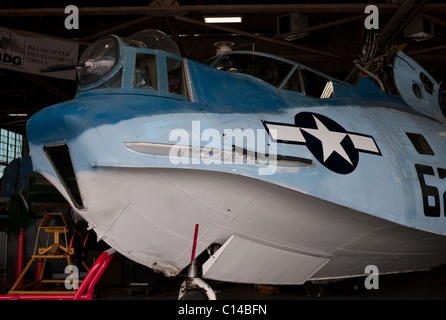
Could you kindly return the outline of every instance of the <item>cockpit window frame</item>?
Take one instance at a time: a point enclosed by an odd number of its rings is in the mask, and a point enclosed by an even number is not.
[[[183,58],[169,52],[156,50],[158,67],[158,81],[159,91],[162,96],[164,96],[179,100],[191,101],[190,92],[190,82],[188,78],[188,72],[186,72],[186,64]],[[167,58],[171,59],[176,60],[180,63],[181,67],[182,78],[184,82],[185,90],[185,95],[174,93],[169,90],[169,82],[167,66]],[[160,72],[160,70],[164,70],[167,72]]]
[[[238,73],[246,75],[251,76],[262,81],[267,84],[278,89],[281,89],[295,69],[297,64],[293,62],[286,59],[282,59],[275,56],[263,53],[247,51],[230,51],[232,52],[227,52],[219,54],[211,59],[207,60],[206,64],[214,68],[219,69],[215,66],[221,61],[223,57],[234,55],[249,55],[254,57],[258,57],[264,59],[268,59],[274,61],[283,65],[287,64],[289,65],[289,69],[286,75],[281,79],[280,83],[274,84],[271,83],[266,80],[256,76],[249,74],[251,73],[236,71]],[[227,72],[233,72],[231,71],[224,71]]]
[[[193,97],[191,93],[192,92],[186,60],[181,57],[169,52],[152,49],[133,46],[127,43],[117,36],[113,35],[106,37],[112,37],[119,42],[119,58],[113,69],[105,76],[96,82],[84,86],[78,85],[78,94],[84,95],[97,90],[107,90],[108,93],[121,92],[143,94],[161,96],[172,98],[177,100],[192,101]],[[135,66],[137,54],[150,54],[156,56],[156,69],[158,88],[137,88],[134,86],[135,76]],[[167,58],[177,60],[181,65],[181,73],[184,89],[181,94],[174,93],[169,91],[167,68]],[[122,80],[119,87],[108,87],[103,85],[106,83],[120,72],[122,73]]]
[[[159,90],[158,85],[159,78],[158,69],[158,58],[155,52],[141,52],[140,50],[136,50],[134,56],[131,66],[133,69],[132,85],[132,89],[141,90],[148,90],[157,91]],[[156,67],[155,73],[156,77],[155,82],[152,78],[151,82],[152,86],[151,88],[143,87],[139,87],[136,85],[137,81],[136,77],[137,75],[136,71],[137,71],[136,65],[138,61],[138,56],[151,56],[151,59],[153,59],[155,63],[155,69]]]
[[[299,74],[302,88],[305,95],[310,98],[317,99],[330,99],[335,98],[333,83],[333,79],[310,68],[301,66],[299,68]],[[314,86],[314,78],[318,78],[316,79],[319,80],[325,81],[324,87],[322,90],[310,92],[309,87],[309,83],[313,83],[311,87],[313,90],[318,87],[321,88],[321,86]],[[308,75],[313,76],[312,82],[309,82],[308,83]],[[313,94],[317,91],[318,95]]]
[[[331,99],[336,98],[335,93],[335,88],[343,87],[350,88],[349,85],[311,68],[300,64],[296,62],[265,53],[248,51],[230,51],[228,52],[221,53],[207,60],[206,64],[214,68],[219,69],[218,66],[222,59],[227,56],[234,55],[239,55],[243,54],[247,55],[258,56],[282,63],[286,63],[290,65],[290,68],[287,75],[281,79],[281,83],[277,85],[271,83],[261,78],[255,76],[251,76],[258,79],[268,85],[280,90],[296,93],[312,99]],[[307,88],[307,86],[304,82],[304,72],[310,73],[314,77],[325,81],[325,85],[319,96],[312,95]],[[294,75],[298,75],[301,91],[296,91],[290,90],[287,88],[287,84]],[[239,72],[241,73],[250,76],[250,74],[246,72]],[[231,72],[231,70],[222,70],[226,72]]]

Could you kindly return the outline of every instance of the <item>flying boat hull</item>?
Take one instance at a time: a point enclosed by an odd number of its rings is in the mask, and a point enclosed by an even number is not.
[[[209,66],[181,58],[177,54],[147,47],[142,39],[167,39],[166,35],[150,32],[128,39],[111,36],[100,39],[85,51],[82,58],[85,62],[79,73],[79,92],[73,100],[41,110],[27,122],[27,132],[34,169],[48,179],[101,239],[129,258],[169,276],[176,276],[189,267],[190,276],[232,282],[266,284],[301,284],[307,281],[354,277],[366,274],[369,266],[377,267],[379,274],[424,270],[446,263],[446,194],[443,182],[446,177],[445,120],[437,101],[438,85],[425,73],[418,75],[415,63],[400,53],[396,54],[394,73],[402,97],[384,93],[367,78],[354,87],[290,61],[269,55],[250,52],[225,53],[216,57]],[[202,265],[200,275],[194,267],[197,263]],[[433,96],[422,101],[424,95]]]
[[[388,190],[371,189],[367,198],[351,196],[355,188],[337,191],[337,203],[312,194],[314,190],[326,190],[330,189],[329,170],[303,157],[287,158],[285,162],[276,159],[274,175],[259,175],[259,169],[267,169],[270,164],[246,163],[246,157],[235,163],[233,153],[228,163],[224,164],[224,152],[217,158],[205,158],[202,153],[181,154],[181,150],[172,154],[185,156],[172,161],[171,149],[177,146],[173,141],[141,142],[151,133],[166,137],[155,129],[161,123],[168,127],[167,121],[160,121],[160,116],[132,118],[116,122],[112,119],[101,123],[84,117],[94,109],[87,109],[79,115],[70,117],[70,109],[78,111],[84,107],[78,102],[45,110],[31,119],[27,128],[37,131],[34,125],[47,126],[51,123],[60,123],[69,119],[72,126],[70,135],[61,140],[42,135],[38,144],[31,143],[34,166],[59,189],[79,215],[87,221],[98,237],[131,259],[169,276],[176,276],[189,265],[192,259],[206,253],[207,248],[218,245],[220,249],[212,262],[204,265],[203,277],[223,281],[274,284],[301,284],[306,281],[361,276],[368,265],[376,265],[381,273],[424,270],[446,263],[445,237],[411,228],[376,215],[371,205],[368,212],[359,210],[373,198],[390,197],[401,203],[387,212],[404,212],[404,198],[396,181],[404,178],[396,163],[394,172],[375,175],[376,179],[388,179]],[[361,164],[371,165],[376,158],[382,159],[392,149],[380,143],[383,156],[371,153],[362,155]],[[187,114],[182,117],[184,124],[198,118],[199,114]],[[73,177],[63,172],[62,166],[72,166]],[[348,208],[343,201],[355,201],[358,209]],[[364,176],[359,175],[354,181],[358,187],[363,185]],[[51,134],[59,138],[62,133],[55,130]],[[101,115],[103,111],[95,109],[95,114]],[[299,187],[311,184],[313,189]],[[180,124],[175,120],[171,129]],[[114,103],[119,104],[120,100],[113,97]],[[276,180],[279,175],[289,178]],[[111,101],[106,108],[115,107]],[[68,124],[60,127],[66,132]],[[379,142],[385,140],[374,135]],[[92,122],[97,126],[88,129]],[[83,103],[88,106],[88,98]]]

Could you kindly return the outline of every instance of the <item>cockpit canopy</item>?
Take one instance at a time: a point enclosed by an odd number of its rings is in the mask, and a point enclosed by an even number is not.
[[[211,64],[212,66],[220,70],[231,72],[243,73],[260,79],[278,88],[282,82],[294,67],[295,65],[284,61],[265,56],[252,54],[241,53],[239,54],[234,53],[230,54],[224,54]]]
[[[87,48],[81,56],[80,61],[86,65],[78,71],[79,94],[94,89],[109,89],[138,90],[142,89],[153,90],[153,94],[160,94],[170,96],[187,96],[183,68],[183,64],[179,49],[173,40],[165,34],[157,30],[143,30],[127,38],[122,38],[112,35],[101,38]]]
[[[185,61],[181,58],[180,51],[175,42],[167,35],[157,30],[143,30],[127,38],[122,38],[112,35],[101,38],[87,48],[83,53],[80,59],[82,67],[78,72],[78,95],[87,94],[91,91],[105,89],[109,92],[114,91],[169,97],[184,100],[192,99],[194,89],[186,86],[186,78]],[[261,80],[260,85],[269,85],[281,90],[289,92],[295,92],[308,97],[323,99],[345,95],[346,91],[351,89],[348,85],[328,76],[294,62],[271,55],[262,53],[246,51],[221,52],[207,63],[210,67],[230,73],[237,73],[242,77],[248,77],[253,81]]]
[[[291,91],[303,94],[309,97],[323,99],[335,97],[335,90],[339,93],[343,93],[348,85],[328,76],[314,70],[291,61],[274,56],[262,53],[246,51],[230,51],[222,53],[211,59],[206,63],[209,65],[220,70],[232,73],[238,73],[251,76],[261,80],[281,90]]]

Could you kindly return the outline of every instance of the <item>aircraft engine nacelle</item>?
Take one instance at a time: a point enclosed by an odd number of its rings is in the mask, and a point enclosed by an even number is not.
[[[443,84],[441,88],[432,76],[415,61],[401,51],[399,51],[395,57],[393,73],[396,86],[403,100],[418,112],[431,116],[437,119],[446,117],[446,84]]]

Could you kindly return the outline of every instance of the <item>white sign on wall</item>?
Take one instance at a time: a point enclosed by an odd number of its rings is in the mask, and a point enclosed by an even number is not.
[[[14,70],[22,72],[72,80],[76,80],[76,71],[62,71],[47,73],[40,73],[39,71],[49,66],[64,64],[72,64],[78,62],[79,45],[73,42],[53,39],[42,36],[25,34],[5,28],[0,28],[0,68]]]

